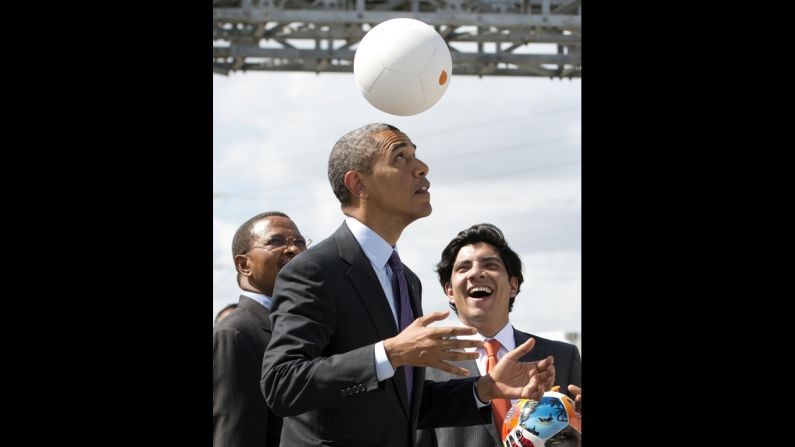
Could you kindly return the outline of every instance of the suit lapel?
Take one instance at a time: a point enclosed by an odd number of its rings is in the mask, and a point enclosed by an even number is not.
[[[358,297],[366,309],[381,340],[396,336],[398,331],[394,318],[387,302],[387,299],[373,271],[368,259],[362,254],[363,259],[352,264],[347,272],[347,276],[356,292]]]
[[[381,341],[398,335],[398,328],[384,292],[370,262],[346,224],[344,222],[334,234],[337,243],[340,257],[350,266],[346,274],[359,299],[366,310]],[[392,382],[399,397],[403,410],[408,418],[409,412],[407,390],[403,369],[399,368],[395,373]],[[415,368],[415,373],[417,375],[419,368]]]
[[[358,297],[367,311],[380,339],[385,339],[397,335],[398,331],[392,312],[388,304],[387,299],[369,260],[344,222],[335,234],[340,256],[349,266],[346,274],[352,286],[356,291]]]

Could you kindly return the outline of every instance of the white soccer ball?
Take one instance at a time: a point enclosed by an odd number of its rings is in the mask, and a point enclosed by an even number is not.
[[[353,68],[355,81],[367,101],[378,109],[391,114],[405,116],[417,114],[430,108],[441,98],[449,85],[452,69],[452,61],[447,44],[434,28],[418,20],[406,18],[398,18],[382,22],[367,32],[359,44],[355,54]]]

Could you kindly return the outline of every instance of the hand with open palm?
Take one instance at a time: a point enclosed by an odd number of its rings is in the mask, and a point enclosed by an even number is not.
[[[582,398],[581,394],[582,392],[581,388],[572,384],[568,384],[568,390],[571,394],[575,396],[575,411],[582,412]]]
[[[482,401],[486,402],[496,398],[513,399],[529,399],[540,400],[544,392],[552,388],[555,379],[554,358],[549,356],[542,360],[531,362],[520,362],[519,359],[531,351],[535,344],[534,337],[530,339],[504,356],[488,374],[480,378],[476,383],[477,392]]]

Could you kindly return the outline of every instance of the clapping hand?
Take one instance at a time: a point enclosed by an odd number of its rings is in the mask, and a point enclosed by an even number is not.
[[[535,344],[535,338],[530,339],[512,351],[506,354],[487,375],[478,380],[476,384],[478,395],[483,402],[497,398],[510,399],[529,399],[540,400],[544,392],[552,388],[555,379],[554,358],[549,356],[539,361],[529,362],[520,362],[519,359],[531,351]]]

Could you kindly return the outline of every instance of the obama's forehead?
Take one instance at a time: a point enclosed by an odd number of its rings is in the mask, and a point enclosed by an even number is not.
[[[417,147],[407,135],[401,131],[388,129],[383,131],[378,132],[374,135],[377,141],[378,151],[382,154],[388,154],[397,149],[404,147],[410,147],[416,150]]]

